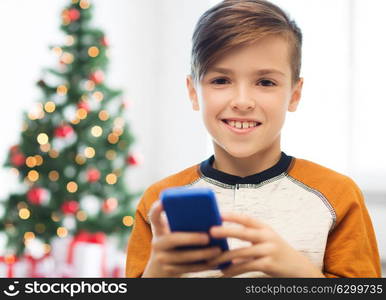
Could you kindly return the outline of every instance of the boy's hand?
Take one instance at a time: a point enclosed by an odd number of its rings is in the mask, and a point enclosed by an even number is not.
[[[241,227],[223,226],[215,226],[211,228],[210,233],[214,238],[237,238],[251,243],[251,246],[231,250],[226,252],[209,262],[213,266],[231,260],[234,264],[223,270],[224,276],[233,276],[247,272],[260,271],[272,277],[324,277],[320,270],[315,267],[304,255],[294,249],[273,230],[267,225],[259,222],[249,216],[232,213],[224,213],[222,216],[223,221],[233,222],[242,225]]]
[[[177,277],[184,273],[191,272],[195,272],[214,269],[214,267],[205,262],[193,263],[199,261],[207,261],[218,256],[221,252],[220,247],[215,247],[193,250],[177,250],[174,248],[182,246],[205,245],[209,244],[209,235],[205,233],[171,232],[165,219],[162,215],[163,208],[161,202],[157,201],[153,205],[150,211],[149,216],[153,232],[152,248],[149,260],[142,277]]]

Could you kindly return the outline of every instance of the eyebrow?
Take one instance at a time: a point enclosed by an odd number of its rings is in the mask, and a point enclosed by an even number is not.
[[[259,69],[261,70],[256,70],[253,74],[261,76],[263,75],[274,74],[278,74],[284,76],[286,75],[282,72],[278,70],[274,69]],[[228,69],[220,67],[210,67],[212,68],[208,69],[208,73],[215,72],[221,73],[226,75],[230,74],[234,74],[234,72],[230,69]]]

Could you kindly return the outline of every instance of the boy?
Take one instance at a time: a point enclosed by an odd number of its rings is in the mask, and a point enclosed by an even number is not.
[[[192,61],[192,73],[187,78],[187,86],[193,109],[202,112],[204,123],[213,139],[214,155],[200,163],[155,183],[147,189],[138,205],[133,229],[128,246],[126,272],[127,277],[212,277],[229,276],[254,277],[380,277],[380,261],[374,231],[360,190],[350,178],[314,163],[286,155],[280,148],[280,132],[285,120],[286,111],[295,112],[300,99],[303,82],[300,73],[302,36],[300,30],[279,7],[262,0],[222,1],[207,11],[199,20],[193,36]],[[210,187],[214,189],[224,222],[223,226],[212,227],[209,234],[216,238],[228,238],[230,250],[222,254],[218,248],[207,248],[196,250],[174,250],[179,246],[208,244],[209,236],[204,233],[170,233],[162,212],[162,206],[157,200],[161,191],[172,186]],[[218,264],[232,259],[233,264],[221,271],[214,268]]]

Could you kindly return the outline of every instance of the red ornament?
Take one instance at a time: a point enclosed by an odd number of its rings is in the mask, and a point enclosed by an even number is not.
[[[103,82],[104,80],[104,75],[103,71],[99,70],[96,71],[90,74],[89,79],[92,80],[95,84],[99,84]]]
[[[100,40],[101,45],[102,45],[106,47],[110,46],[109,45],[109,42],[106,36],[103,36]]]
[[[102,211],[106,213],[110,213],[114,211],[118,206],[118,203],[116,198],[111,197],[111,198],[106,199],[103,203],[102,207]]]
[[[100,178],[100,174],[99,170],[95,169],[96,168],[92,168],[87,171],[87,181],[90,182],[95,182],[99,180]]]
[[[23,154],[19,153],[13,153],[15,154],[11,154],[11,159],[10,157],[11,162],[14,166],[19,167],[23,165],[24,165],[25,161],[25,156]]]
[[[78,10],[74,8],[73,8],[68,11],[68,16],[71,21],[72,22],[78,20],[80,18],[80,14],[79,10]]]
[[[47,200],[48,200],[48,194],[47,190],[37,187],[33,187],[35,188],[31,188],[27,193],[27,198],[30,203],[36,205],[40,205]]]
[[[126,162],[127,164],[137,166],[135,165],[139,165],[143,163],[143,156],[138,153],[134,154],[132,154],[127,157]]]
[[[86,101],[80,101],[77,105],[77,106],[79,109],[83,109],[87,111],[88,112],[90,111],[90,107],[88,102]]]
[[[69,200],[71,201],[67,201],[62,204],[61,209],[64,214],[69,214],[73,215],[77,212],[79,208],[79,204],[78,202],[74,200]]]
[[[54,132],[55,137],[64,138],[68,137],[69,136],[73,133],[74,130],[73,129],[70,125],[62,125],[58,127],[57,127]]]

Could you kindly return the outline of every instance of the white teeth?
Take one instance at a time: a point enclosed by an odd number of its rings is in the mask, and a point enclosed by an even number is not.
[[[245,121],[241,122],[241,121],[226,120],[227,124],[228,124],[233,127],[240,129],[245,129],[253,127],[256,127],[258,123],[253,121],[249,121],[251,122]]]

